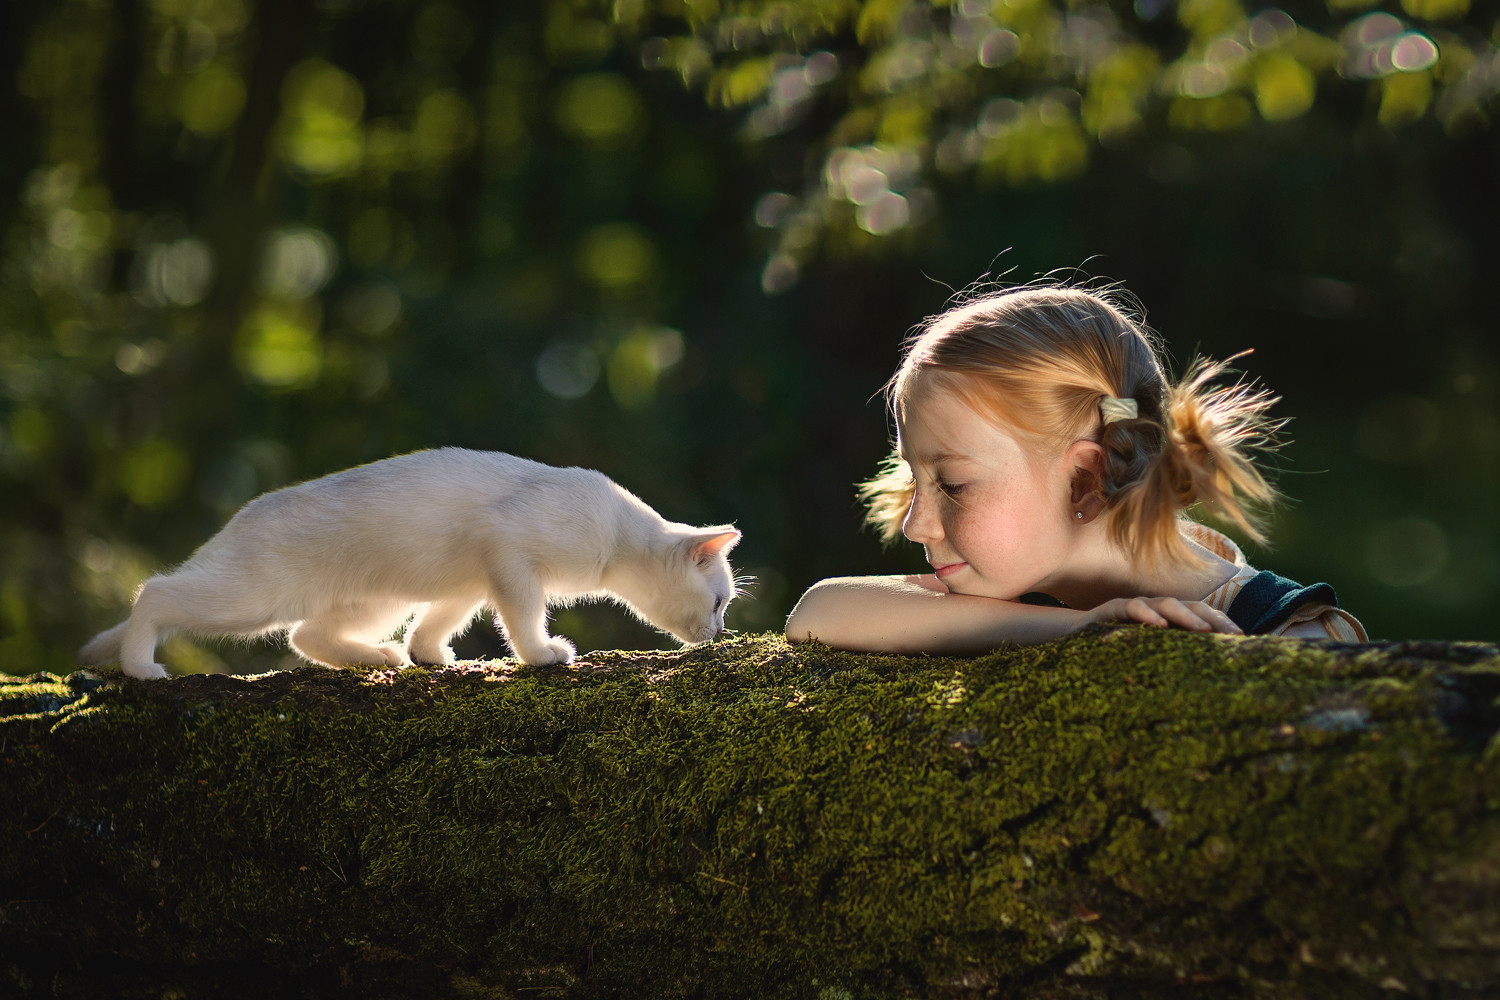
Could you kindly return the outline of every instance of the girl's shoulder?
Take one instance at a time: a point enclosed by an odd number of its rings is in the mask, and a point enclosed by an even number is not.
[[[1267,632],[1273,634],[1304,638],[1326,638],[1349,642],[1369,641],[1364,627],[1353,615],[1331,603],[1324,595],[1331,592],[1331,588],[1308,588],[1311,599],[1299,605]],[[1227,614],[1248,585],[1262,576],[1261,571],[1250,565],[1242,551],[1233,540],[1205,524],[1184,520],[1180,528],[1185,536],[1211,553],[1236,567],[1235,574],[1205,597],[1203,602]]]

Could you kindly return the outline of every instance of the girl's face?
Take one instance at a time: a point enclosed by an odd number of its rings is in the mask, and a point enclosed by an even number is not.
[[[1032,591],[1049,592],[1079,535],[1069,498],[1072,470],[1062,457],[1043,461],[1021,441],[973,410],[953,392],[927,387],[910,400],[898,417],[897,449],[912,470],[916,487],[901,530],[907,538],[922,545],[929,563],[950,592],[1010,600]]]

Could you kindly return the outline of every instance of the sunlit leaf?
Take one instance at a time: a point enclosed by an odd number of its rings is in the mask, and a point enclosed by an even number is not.
[[[902,14],[909,7],[909,0],[866,0],[860,10],[856,24],[856,37],[864,44],[882,41],[895,34]]]
[[[322,368],[322,344],[316,324],[316,314],[307,308],[283,303],[267,302],[248,317],[237,338],[237,360],[241,369],[253,382],[273,389],[295,389],[308,387],[316,382]]]
[[[619,146],[639,141],[646,121],[645,106],[631,84],[624,77],[611,73],[594,73],[573,77],[566,82],[556,100],[555,118],[560,130],[574,139],[602,146]]]
[[[1081,110],[1082,121],[1086,128],[1104,140],[1133,132],[1142,125],[1142,112],[1151,95],[1152,86],[1160,70],[1160,63],[1154,51],[1142,45],[1124,45],[1091,68]]]
[[[154,439],[132,449],[123,456],[120,478],[121,487],[132,501],[143,506],[152,507],[163,506],[175,499],[185,486],[191,471],[191,460],[180,446],[162,439]]]
[[[25,407],[14,410],[10,415],[8,430],[9,445],[29,459],[38,459],[51,449],[54,436],[52,425],[46,414],[34,407]]]
[[[1237,0],[1182,0],[1176,5],[1178,21],[1198,39],[1207,39],[1225,35],[1246,20],[1245,10]]]
[[[629,410],[642,408],[654,400],[661,375],[679,362],[684,351],[681,333],[670,329],[640,328],[627,335],[611,352],[607,368],[607,381],[611,394],[622,408]]]
[[[1311,108],[1316,94],[1316,83],[1313,74],[1299,62],[1289,56],[1274,54],[1262,59],[1256,64],[1254,89],[1256,105],[1262,117],[1269,121],[1283,121],[1301,116]]]
[[[306,174],[329,177],[352,173],[361,163],[364,152],[362,120],[364,108],[363,88],[353,76],[322,59],[309,59],[294,67],[283,84],[282,153],[291,165]]]
[[[1378,117],[1381,125],[1392,126],[1403,125],[1418,120],[1426,111],[1432,99],[1433,90],[1431,74],[1425,71],[1413,73],[1393,73],[1380,80],[1380,104]]]
[[[1437,21],[1461,18],[1468,14],[1470,7],[1470,0],[1401,0],[1401,7],[1412,17],[1430,21]]]
[[[716,73],[708,85],[707,96],[711,102],[727,107],[737,107],[751,102],[765,93],[771,81],[774,70],[773,61],[764,57],[743,60]]]
[[[624,222],[603,224],[588,232],[580,244],[576,258],[579,272],[595,286],[607,291],[621,292],[638,286],[650,278],[657,267],[657,254],[651,239],[640,227]]]
[[[611,25],[600,19],[575,10],[575,5],[567,0],[550,0],[546,6],[545,25],[543,36],[545,51],[550,62],[561,65],[586,65],[594,63],[615,45],[615,36]]]
[[[1080,174],[1087,167],[1089,146],[1084,133],[1077,120],[1063,112],[1038,106],[1027,110],[1014,124],[996,135],[985,143],[979,166],[982,175],[1017,185],[1038,181],[1050,182],[1063,180]]]
[[[216,134],[229,128],[238,118],[246,102],[245,85],[238,73],[220,63],[214,63],[184,81],[178,104],[178,113],[185,127],[201,134]]]
[[[930,110],[914,98],[890,101],[883,110],[876,138],[881,144],[898,147],[915,147],[925,143],[929,132]]]
[[[425,96],[418,106],[412,128],[413,140],[417,154],[429,162],[442,162],[470,148],[474,143],[477,131],[474,114],[467,100],[460,94],[452,90],[439,90]]]

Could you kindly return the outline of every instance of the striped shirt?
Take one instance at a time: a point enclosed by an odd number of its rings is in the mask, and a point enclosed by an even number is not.
[[[1182,521],[1181,528],[1183,535],[1216,556],[1237,566],[1236,574],[1204,598],[1204,602],[1215,609],[1226,613],[1245,585],[1258,574],[1259,570],[1250,566],[1240,548],[1230,538],[1207,526],[1193,521]],[[1349,642],[1367,642],[1368,638],[1365,629],[1355,617],[1341,609],[1321,602],[1311,602],[1296,609],[1287,619],[1274,629],[1272,634],[1283,634],[1307,622],[1315,622],[1323,628],[1329,638]],[[1296,633],[1302,636],[1306,630],[1298,628]]]

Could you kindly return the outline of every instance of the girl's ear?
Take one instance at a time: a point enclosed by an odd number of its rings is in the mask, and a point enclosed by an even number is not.
[[[728,554],[742,537],[739,531],[730,526],[703,529],[693,537],[689,554],[691,559],[700,565],[713,558]]]
[[[1102,489],[1105,460],[1103,448],[1098,442],[1082,439],[1073,443],[1065,454],[1066,462],[1070,470],[1070,517],[1081,523],[1091,522],[1102,512],[1104,505]]]

